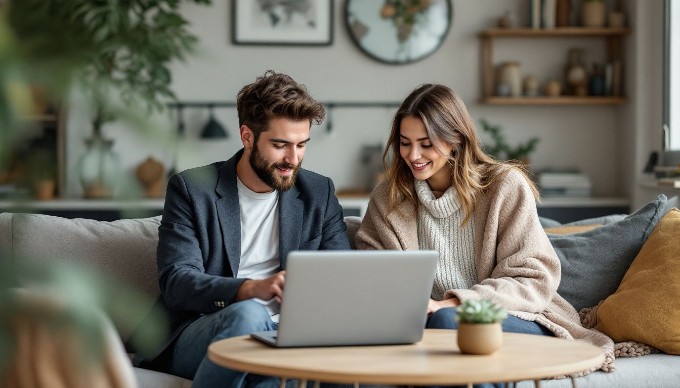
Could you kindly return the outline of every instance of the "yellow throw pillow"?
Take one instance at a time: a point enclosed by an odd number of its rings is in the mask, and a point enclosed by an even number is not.
[[[635,341],[652,346],[670,354],[680,354],[680,245],[680,210],[674,207],[659,222],[629,268],[615,293],[606,298],[597,311],[597,329],[608,335],[616,342]]]

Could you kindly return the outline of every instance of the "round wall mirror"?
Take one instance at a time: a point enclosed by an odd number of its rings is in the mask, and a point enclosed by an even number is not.
[[[381,62],[392,64],[408,64],[423,59],[435,52],[442,44],[449,30],[453,16],[451,0],[347,0],[345,7],[345,20],[350,36],[362,51],[369,56]]]

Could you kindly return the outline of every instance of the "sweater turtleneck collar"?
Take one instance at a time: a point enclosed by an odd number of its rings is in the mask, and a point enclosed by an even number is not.
[[[456,213],[460,208],[460,203],[454,187],[452,186],[447,189],[441,197],[436,198],[434,194],[426,181],[415,180],[415,187],[416,193],[420,202],[434,218],[443,218],[450,217]]]

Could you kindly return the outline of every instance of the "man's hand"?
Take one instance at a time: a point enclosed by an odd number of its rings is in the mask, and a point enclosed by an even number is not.
[[[237,292],[236,301],[240,301],[255,298],[259,298],[264,300],[268,300],[274,298],[279,304],[281,301],[285,277],[285,271],[281,271],[267,278],[259,280],[248,279],[242,283]]]
[[[428,303],[427,314],[429,315],[437,311],[442,308],[457,307],[460,303],[459,299],[455,297],[451,297],[453,298],[446,299],[439,301],[437,301],[430,299]]]

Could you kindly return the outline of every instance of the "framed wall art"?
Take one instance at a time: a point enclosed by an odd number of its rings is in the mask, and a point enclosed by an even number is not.
[[[289,1],[267,0],[232,0],[232,43],[240,45],[328,45],[332,44],[333,34],[333,0],[297,0]]]

